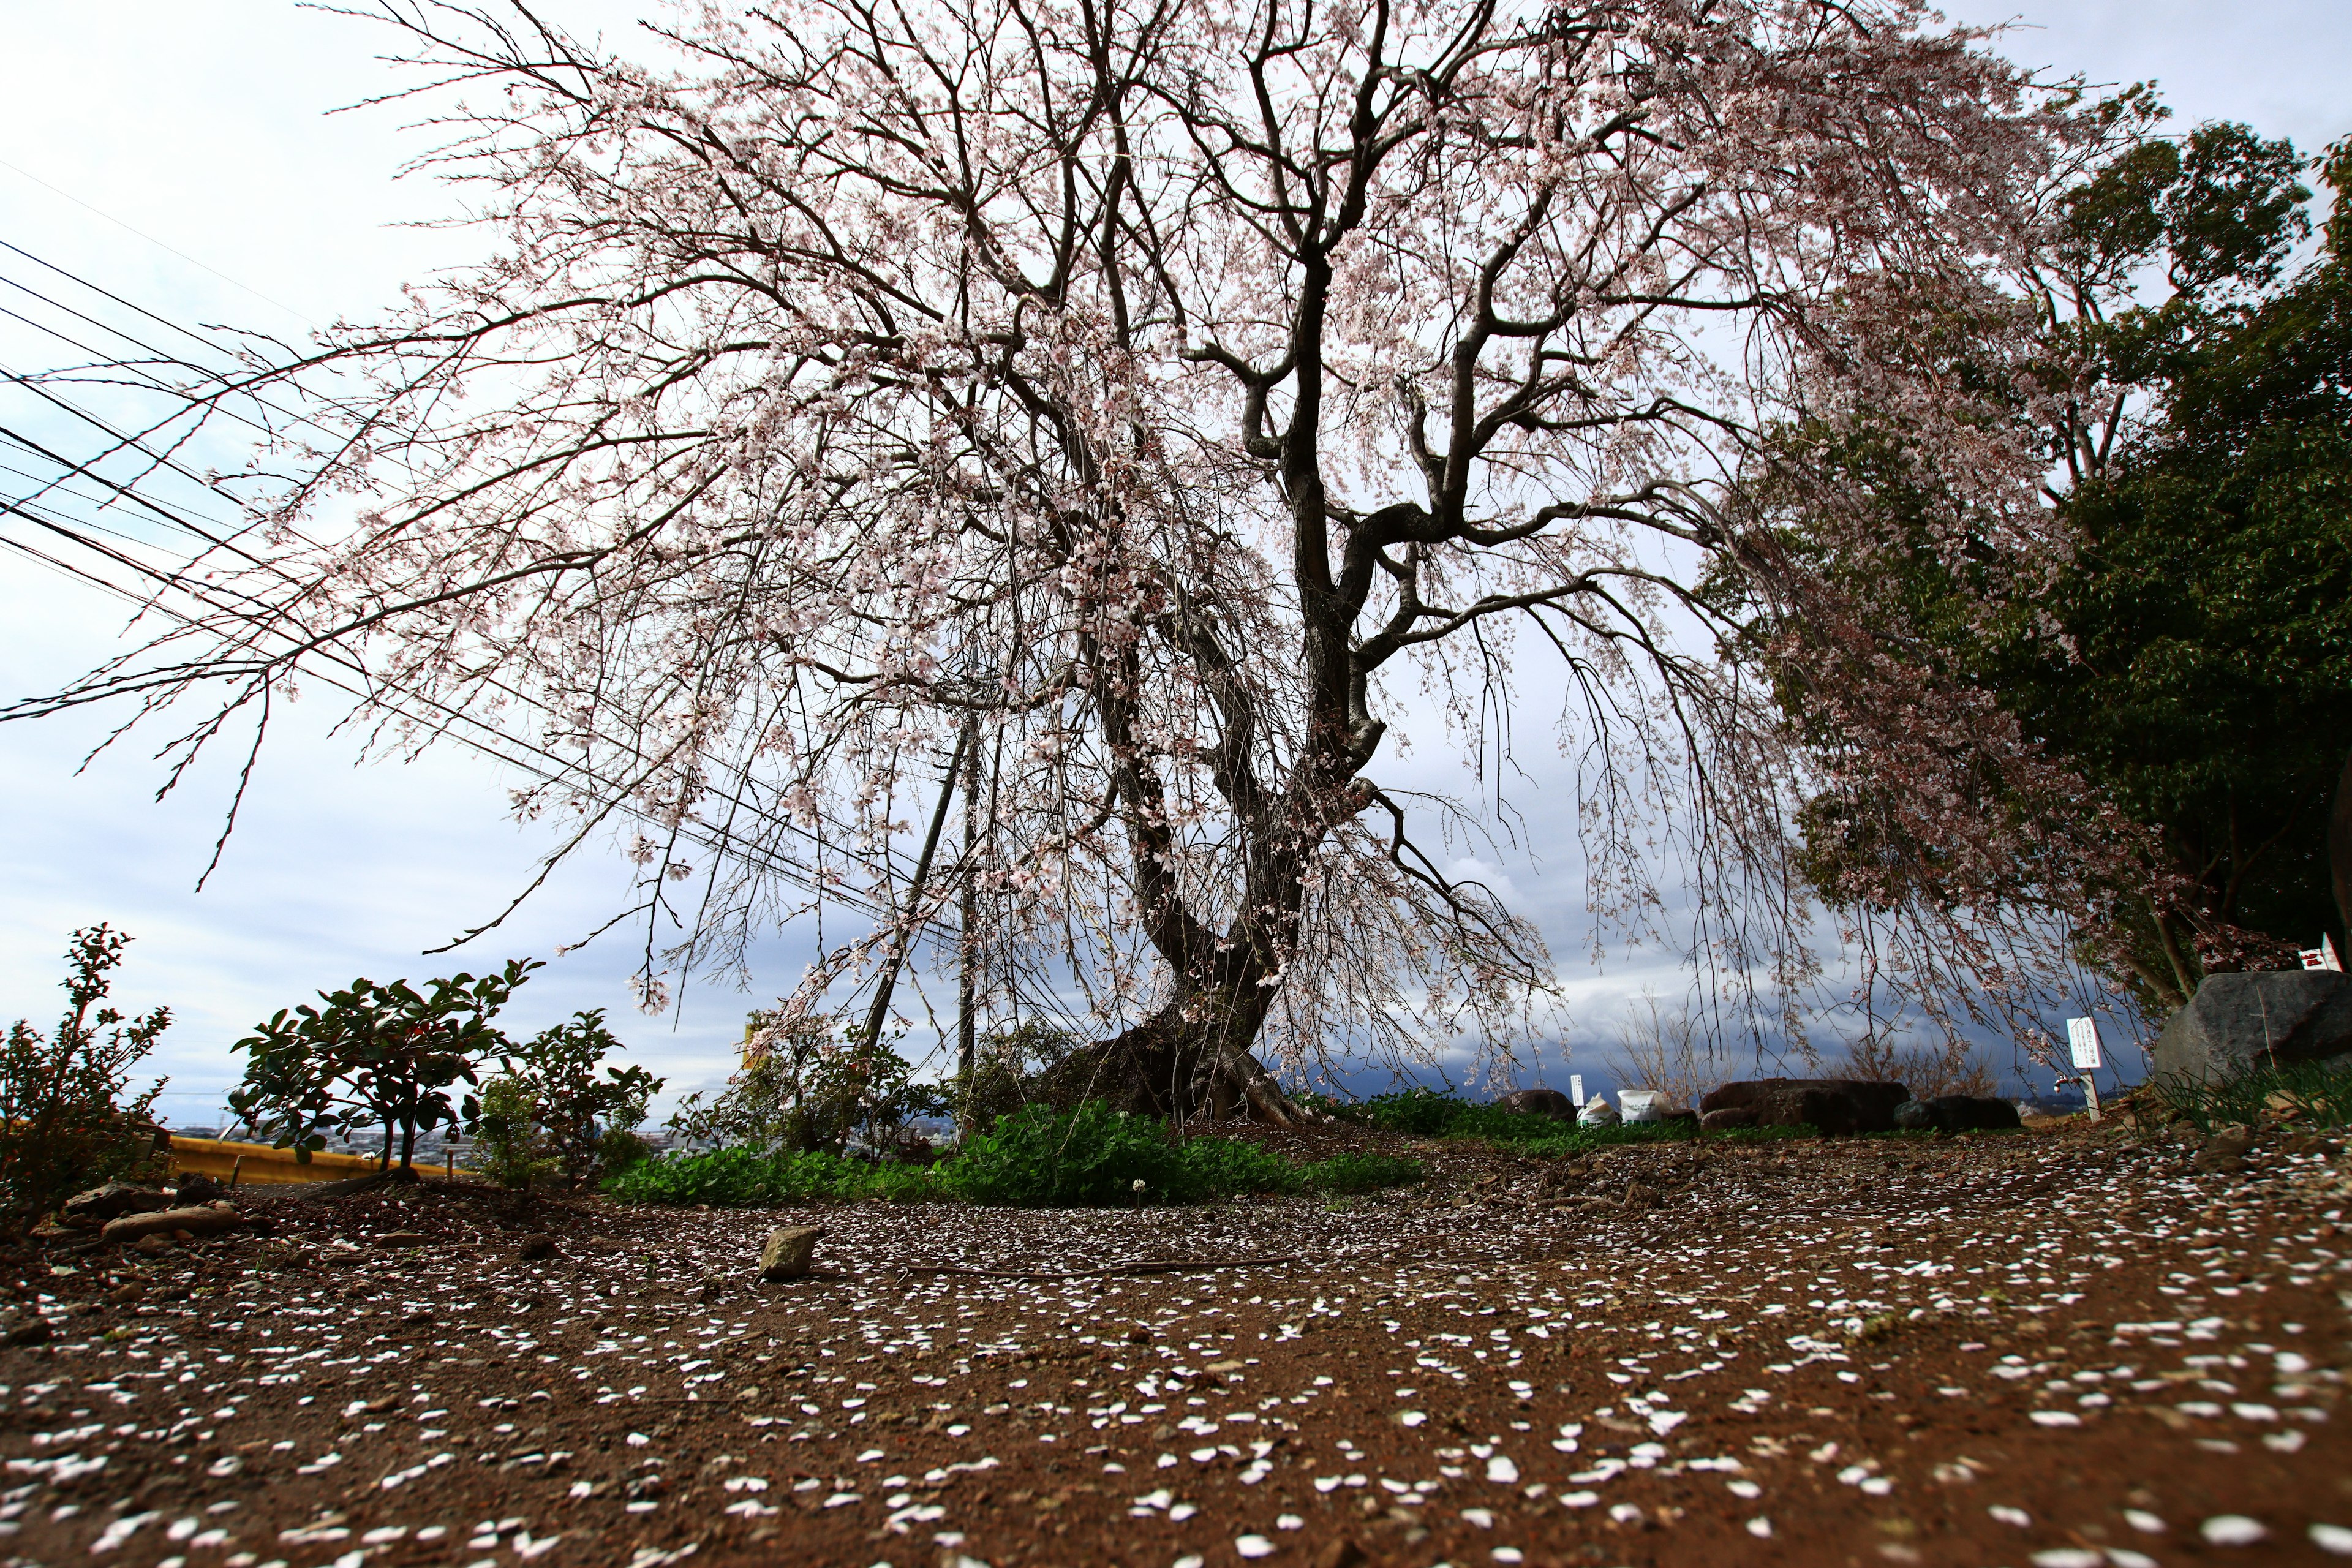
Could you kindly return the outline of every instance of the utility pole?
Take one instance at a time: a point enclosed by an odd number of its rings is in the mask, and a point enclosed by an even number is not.
[[[960,969],[958,1040],[958,1083],[961,1093],[969,1095],[975,1068],[976,1045],[978,879],[977,844],[981,805],[978,786],[979,760],[976,747],[968,747],[965,762],[962,874],[960,915]],[[964,1131],[970,1131],[968,1113],[961,1118]]]
[[[960,734],[944,776],[939,799],[910,882],[902,922],[911,922],[918,909],[963,763],[972,739],[972,724],[968,719]],[[882,974],[866,1019],[866,1041],[869,1045],[879,1044],[898,975],[912,941],[911,924],[903,923],[893,938],[890,955]]]

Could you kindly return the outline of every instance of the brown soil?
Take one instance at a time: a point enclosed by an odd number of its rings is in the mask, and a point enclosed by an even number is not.
[[[2352,1524],[2352,1447],[2334,1416],[2351,1355],[2339,1288],[2347,1184],[2325,1143],[2265,1142],[2244,1173],[2196,1174],[2183,1143],[2077,1130],[1997,1137],[1626,1149],[1562,1168],[1474,1149],[1438,1150],[1423,1189],[1335,1207],[1295,1198],[1189,1210],[1043,1213],[868,1205],[770,1214],[622,1208],[597,1202],[521,1209],[478,1189],[431,1185],[314,1203],[273,1191],[245,1197],[270,1235],[203,1241],[157,1258],[94,1252],[23,1279],[58,1334],[51,1345],[0,1351],[1,1551],[13,1563],[384,1568],[414,1563],[872,1563],[1300,1564],[1836,1563],[2101,1564],[2322,1561],[2311,1529]],[[749,1267],[769,1226],[823,1223],[822,1278],[763,1287]],[[906,1268],[1076,1272],[1147,1259],[1282,1261],[1143,1277],[1029,1280]],[[2266,1538],[2251,1551],[2206,1539],[2230,1515]],[[554,1258],[520,1261],[522,1233],[556,1234]],[[1364,1134],[1280,1142],[1394,1146]]]

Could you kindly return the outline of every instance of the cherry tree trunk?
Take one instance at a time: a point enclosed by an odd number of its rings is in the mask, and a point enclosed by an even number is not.
[[[1150,1016],[1111,1037],[1085,1046],[1048,1071],[1044,1088],[1049,1101],[1065,1107],[1087,1100],[1100,1100],[1118,1110],[1184,1122],[1204,1114],[1219,1121],[1244,1117],[1278,1127],[1297,1126],[1312,1117],[1286,1095],[1251,1047],[1271,1000],[1270,988],[1252,984],[1212,991],[1187,988]]]

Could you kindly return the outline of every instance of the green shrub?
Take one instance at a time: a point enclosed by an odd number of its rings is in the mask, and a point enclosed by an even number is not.
[[[631,1128],[609,1127],[598,1139],[596,1146],[596,1169],[606,1173],[612,1173],[635,1165],[653,1157],[654,1151],[642,1136]]]
[[[662,1204],[704,1204],[720,1206],[770,1206],[824,1198],[852,1198],[865,1195],[872,1168],[824,1151],[769,1151],[741,1146],[703,1152],[664,1154],[625,1167],[604,1180],[603,1191],[623,1201]]]
[[[532,1132],[547,1168],[538,1175],[560,1174],[574,1188],[605,1171],[644,1157],[647,1150],[635,1131],[646,1120],[650,1097],[659,1092],[665,1082],[639,1067],[603,1067],[605,1056],[625,1048],[605,1026],[602,1008],[577,1013],[572,1020],[549,1027],[500,1057],[509,1076],[529,1093]],[[481,1097],[481,1118],[488,1121],[488,1089]]]
[[[541,1105],[529,1084],[513,1076],[490,1079],[483,1087],[473,1110],[473,1131],[480,1152],[475,1169],[509,1189],[526,1189],[560,1169],[538,1124]]]
[[[1160,1121],[1113,1110],[1099,1101],[1087,1101],[1066,1113],[1035,1103],[1003,1117],[992,1130],[969,1138],[955,1157],[931,1170],[941,1193],[978,1204],[1025,1207],[1067,1207],[1134,1203],[1150,1199],[1181,1201],[1193,1194],[1198,1184]]]
[[[1303,1190],[1302,1171],[1280,1156],[1248,1143],[1219,1138],[1192,1139],[1181,1146],[1180,1160],[1191,1190],[1185,1195],[1205,1197],[1253,1194],[1288,1194]]]
[[[130,1075],[172,1021],[167,1007],[134,1020],[104,1004],[128,937],[102,925],[75,931],[67,957],[74,971],[63,984],[71,1005],[56,1029],[47,1037],[19,1019],[0,1043],[0,1229],[12,1233],[31,1226],[80,1188],[145,1172],[153,1161],[156,1135],[149,1121],[161,1082],[137,1095],[130,1093]]]
[[[1389,1155],[1352,1152],[1341,1154],[1305,1167],[1300,1174],[1310,1190],[1333,1194],[1354,1194],[1419,1183],[1424,1176],[1424,1167],[1418,1162]]]
[[[1380,1129],[1413,1136],[1433,1137],[1449,1134],[1459,1114],[1469,1108],[1469,1101],[1418,1087],[1339,1107],[1339,1115]]]

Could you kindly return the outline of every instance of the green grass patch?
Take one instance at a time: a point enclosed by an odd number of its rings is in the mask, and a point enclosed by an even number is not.
[[[2145,1088],[2173,1118],[2189,1120],[2207,1137],[2224,1125],[2255,1126],[2275,1096],[2300,1109],[2305,1125],[2342,1129],[2352,1124],[2352,1066],[2327,1061],[2309,1061],[2259,1068],[2233,1078],[2163,1075],[2149,1079]]]
[[[1203,1201],[1244,1194],[1302,1192],[1313,1183],[1310,1173],[1255,1145],[1224,1139],[1199,1138],[1178,1143],[1158,1120],[1125,1115],[1091,1101],[1068,1113],[1034,1104],[1002,1119],[991,1131],[971,1138],[954,1157],[934,1165],[875,1164],[827,1153],[772,1152],[742,1147],[658,1156],[632,1165],[604,1183],[604,1192],[625,1202],[754,1207],[814,1201],[960,1201],[986,1205],[1029,1207],[1118,1206]]]
[[[1383,1154],[1349,1152],[1307,1165],[1299,1172],[1309,1190],[1334,1195],[1358,1194],[1419,1183],[1426,1173],[1420,1162]]]
[[[625,1167],[603,1183],[603,1192],[625,1202],[725,1206],[772,1206],[798,1202],[868,1196],[887,1170],[825,1152],[768,1152],[740,1147],[655,1156]],[[920,1175],[913,1167],[898,1169]]]
[[[1423,1138],[1481,1141],[1518,1155],[1549,1159],[1570,1158],[1611,1146],[1686,1142],[1699,1139],[1755,1142],[1819,1136],[1811,1126],[1733,1129],[1702,1133],[1695,1121],[1686,1120],[1586,1127],[1418,1088],[1349,1103],[1325,1100],[1323,1107],[1339,1117],[1380,1129]]]

